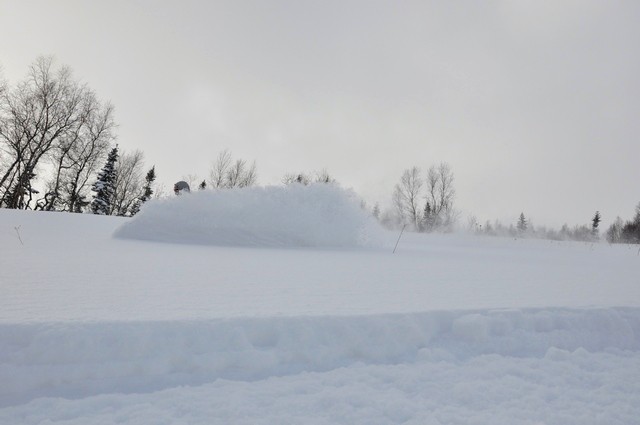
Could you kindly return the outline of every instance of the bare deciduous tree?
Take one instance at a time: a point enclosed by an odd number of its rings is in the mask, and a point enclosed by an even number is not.
[[[286,185],[295,184],[309,185],[312,180],[311,176],[305,173],[288,173],[282,178],[282,183]]]
[[[123,152],[120,157],[116,169],[115,190],[112,198],[110,215],[126,216],[130,214],[132,209],[143,193],[143,186],[144,182],[143,173],[143,153],[138,150],[131,153]]]
[[[422,196],[421,191],[424,183],[421,176],[421,172],[419,168],[415,166],[404,171],[400,182],[395,187],[393,198],[394,204],[398,213],[405,223],[411,225],[416,230],[421,230],[421,213],[420,200]]]
[[[214,163],[210,172],[209,185],[215,189],[224,189],[248,187],[255,185],[257,181],[257,174],[255,161],[249,167],[246,161],[241,159],[233,161],[231,153],[226,149],[219,154],[217,159]]]
[[[40,58],[31,67],[27,79],[18,85],[15,89],[4,93],[1,104],[1,119],[3,123],[0,127],[0,139],[10,159],[8,165],[0,179],[1,196],[0,204],[10,208],[27,208],[32,196],[36,192],[31,183],[36,175],[36,168],[57,143],[76,128],[82,120],[81,108],[82,100],[87,91],[85,87],[72,80],[70,70],[62,67],[58,72],[54,72],[51,58]]]
[[[611,224],[606,233],[606,240],[610,243],[619,243],[622,239],[622,229],[624,225],[622,218],[618,216],[615,221]]]
[[[393,201],[398,215],[402,222],[409,225],[416,231],[432,231],[437,229],[444,230],[450,229],[458,219],[459,214],[453,207],[455,192],[453,185],[454,177],[449,165],[445,163],[429,168],[426,179],[422,180],[420,168],[416,167],[405,170],[400,181],[395,187],[393,195]],[[426,196],[423,191],[426,182]]]
[[[154,194],[152,195],[152,199],[162,199],[168,197],[168,195],[166,191],[165,186],[163,183],[159,183],[155,188]]]
[[[225,187],[226,178],[228,171],[231,166],[232,160],[231,153],[227,150],[223,150],[225,151],[220,152],[216,161],[213,165],[210,174],[210,185],[214,188],[221,188]]]
[[[453,203],[455,196],[455,190],[453,184],[454,180],[454,176],[450,166],[446,163],[442,163],[437,166],[431,166],[428,171],[426,180],[427,186],[427,203],[430,207],[429,216],[425,215],[426,230],[429,231],[439,228],[452,226],[458,218],[458,214],[453,207]]]
[[[103,160],[114,137],[113,131],[115,127],[113,119],[113,108],[110,104],[100,105],[92,94],[86,98],[83,125],[78,127],[74,132],[64,139],[52,150],[51,156],[53,167],[53,175],[47,183],[45,197],[38,202],[38,207],[47,210],[57,210],[75,212],[80,212],[87,203],[89,180],[95,173]]]
[[[248,166],[245,160],[237,159],[230,169],[227,175],[227,187],[231,188],[240,187],[238,188],[253,186],[257,179],[255,162],[250,166]]]
[[[41,208],[50,209],[56,208],[63,186],[71,199],[79,198],[86,185],[81,184],[87,165],[100,159],[93,156],[86,158],[86,144],[100,144],[110,138],[113,127],[112,110],[111,106],[101,107],[91,90],[73,79],[69,68],[63,67],[55,70],[52,57],[40,57],[30,68],[27,78],[12,90],[0,90],[0,146],[4,152],[2,158],[4,165],[0,174],[0,206],[11,208],[30,208],[33,195],[39,192],[32,186],[38,173],[48,171],[54,176],[47,186],[49,190],[39,204]],[[73,167],[80,170],[78,179],[63,177]],[[50,159],[54,165],[53,173],[42,164]],[[65,206],[71,210],[77,210],[72,200],[70,205]]]
[[[285,175],[282,180],[283,184],[287,185],[296,183],[299,184],[308,185],[312,183],[336,183],[336,180],[330,175],[326,169],[321,169],[323,170],[313,172],[312,174],[304,173],[305,172],[297,173],[290,173]]]

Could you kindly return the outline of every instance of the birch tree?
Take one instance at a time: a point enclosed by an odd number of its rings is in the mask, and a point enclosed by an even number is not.
[[[219,154],[210,171],[209,185],[215,189],[224,189],[248,187],[255,185],[257,181],[257,174],[255,161],[250,166],[244,159],[238,159],[234,161],[231,154],[228,150],[224,150]]]
[[[94,173],[96,165],[104,158],[106,141],[111,141],[113,128],[112,107],[101,104],[90,89],[73,78],[71,70],[67,67],[56,68],[52,57],[40,57],[29,68],[27,78],[12,89],[0,88],[0,145],[2,166],[0,170],[0,207],[20,209],[33,208],[34,196],[41,192],[33,186],[39,174],[52,174],[52,179],[47,182],[44,197],[38,202],[41,209],[56,209],[60,202],[61,192],[67,191],[67,209],[76,210],[75,202],[86,189],[85,172],[90,163]],[[89,146],[100,145],[102,158]],[[72,176],[71,168],[75,170],[77,179]]]
[[[420,206],[422,195],[422,189],[424,182],[421,176],[421,172],[419,168],[415,166],[404,171],[400,181],[395,187],[393,195],[393,201],[397,211],[404,223],[412,226],[414,230],[420,231],[422,219],[421,212],[422,210]]]

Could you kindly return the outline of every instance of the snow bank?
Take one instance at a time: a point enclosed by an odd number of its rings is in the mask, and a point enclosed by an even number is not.
[[[381,242],[382,231],[368,212],[361,208],[355,194],[333,185],[315,184],[310,186],[290,185],[283,187],[261,187],[214,191],[199,191],[183,196],[151,201],[132,220],[116,230],[115,236],[119,238],[181,243],[226,246],[317,247],[347,247],[376,245]]]
[[[491,355],[475,357],[462,362],[451,359],[392,365],[358,364],[325,372],[304,373],[248,382],[221,379],[200,386],[182,386],[151,393],[123,394],[104,394],[80,399],[42,398],[20,406],[0,409],[0,423],[28,425],[95,425],[116,424],[147,425],[170,424],[209,425],[271,425],[275,424],[354,425],[455,425],[636,425],[640,416],[640,357],[627,352],[611,351],[590,353],[580,349],[573,351],[550,349],[549,356],[538,358],[522,358]]]
[[[182,385],[199,385],[221,379],[252,381],[307,372],[321,372],[359,364],[375,365],[423,362],[462,361],[485,355],[540,359],[552,362],[578,349],[594,353],[613,349],[640,351],[640,309],[593,309],[577,310],[559,310],[519,311],[437,312],[414,314],[349,317],[318,317],[235,319],[210,321],[36,324],[0,324],[0,406],[12,405],[45,396],[83,397],[105,393],[149,392]]]

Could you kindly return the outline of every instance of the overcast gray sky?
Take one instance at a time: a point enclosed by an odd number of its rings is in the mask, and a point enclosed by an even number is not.
[[[351,187],[372,203],[390,204],[392,191],[405,168],[448,162],[456,175],[457,207],[467,216],[515,223],[522,210],[536,225],[586,224],[598,209],[607,223],[618,215],[630,219],[640,196],[640,1],[551,0],[489,1],[378,1],[374,0],[262,1],[70,1],[0,0],[0,64],[4,78],[15,84],[26,75],[28,66],[40,55],[55,55],[58,64],[71,66],[75,76],[115,105],[119,144],[124,150],[143,149],[147,165],[155,164],[160,180],[168,187],[188,173],[206,177],[216,154],[227,147],[236,157],[257,161],[260,184],[278,184],[285,173],[326,169],[346,187]]]

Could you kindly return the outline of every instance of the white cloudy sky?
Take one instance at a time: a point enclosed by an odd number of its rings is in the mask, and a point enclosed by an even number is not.
[[[53,55],[117,109],[118,141],[125,150],[141,149],[167,186],[191,173],[204,178],[218,152],[228,147],[235,156],[257,161],[260,184],[278,183],[286,172],[326,169],[346,186],[353,188],[371,202],[387,203],[404,168],[448,162],[456,174],[457,204],[463,215],[514,222],[522,210],[536,224],[586,223],[598,209],[608,222],[618,214],[629,219],[640,198],[640,65],[640,2],[575,0],[559,1],[379,1],[375,0],[165,1],[56,1],[0,0],[0,62],[3,77],[13,83],[23,78],[30,63],[39,55]]]

